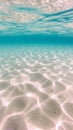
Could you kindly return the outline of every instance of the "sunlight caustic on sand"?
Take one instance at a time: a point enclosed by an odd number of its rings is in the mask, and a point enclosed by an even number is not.
[[[21,130],[72,130],[73,128],[73,101],[72,103],[73,95],[73,87],[72,89],[73,84],[72,80],[73,80],[72,76],[73,66],[72,67],[73,54],[71,50],[65,49],[65,52],[61,49],[60,49],[56,51],[57,48],[52,49],[48,50],[44,48],[43,49],[39,51],[38,46],[34,54],[34,47],[31,48],[31,49],[23,47],[19,48],[20,47],[16,48],[11,51],[8,49],[7,53],[8,56],[6,58],[4,52],[5,51],[1,52],[1,60],[0,65],[1,69],[0,76],[0,130],[16,130],[14,129]],[[20,62],[20,64],[16,63],[17,57]],[[32,54],[31,56],[30,54],[30,50]],[[7,69],[4,67],[8,66]],[[20,51],[20,56],[19,54]],[[12,55],[13,52],[13,57]],[[25,56],[25,61],[24,59]]]

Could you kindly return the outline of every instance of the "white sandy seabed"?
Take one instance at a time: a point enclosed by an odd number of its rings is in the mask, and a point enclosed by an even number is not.
[[[19,48],[21,47],[12,49],[4,50],[0,50],[0,130],[73,130],[73,54],[71,50],[64,49],[66,48],[60,49],[60,48],[56,50],[47,48],[47,49],[38,47],[38,50],[35,46],[35,48],[30,47],[29,49],[25,48]]]

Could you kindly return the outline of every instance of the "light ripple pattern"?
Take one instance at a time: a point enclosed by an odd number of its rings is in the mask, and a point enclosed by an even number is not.
[[[73,0],[26,0],[9,0],[0,0],[0,34],[3,35],[12,35],[29,34],[41,34],[39,33],[47,34],[51,35],[52,34],[64,35],[71,36],[73,35]]]
[[[44,47],[42,48],[37,46],[37,47],[33,46],[28,48],[23,46],[19,47],[20,46],[13,48],[14,47],[9,48],[6,48],[0,49],[0,130],[73,130],[73,52],[71,49],[67,48],[48,47]]]

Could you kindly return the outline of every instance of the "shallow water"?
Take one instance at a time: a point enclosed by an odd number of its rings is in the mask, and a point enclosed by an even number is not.
[[[73,130],[73,8],[72,10],[73,5],[73,1],[65,0],[53,1],[55,0],[45,0],[40,1],[36,0],[29,1],[18,0],[12,1],[7,0],[5,1],[0,1],[1,5],[0,6],[0,130]]]

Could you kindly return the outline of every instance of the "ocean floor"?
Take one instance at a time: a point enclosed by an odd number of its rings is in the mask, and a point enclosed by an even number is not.
[[[73,53],[71,49],[67,48],[67,49],[63,47],[64,48],[56,47],[54,48],[44,47],[36,46],[32,47],[32,46],[28,47],[24,47],[19,46],[21,47],[11,47],[0,49],[0,130],[73,130]]]

